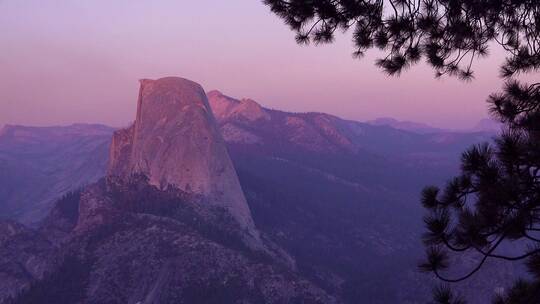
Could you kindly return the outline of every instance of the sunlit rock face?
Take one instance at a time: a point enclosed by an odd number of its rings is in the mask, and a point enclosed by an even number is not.
[[[147,176],[150,184],[162,189],[173,186],[183,191],[200,195],[210,204],[225,208],[247,231],[258,238],[250,212],[233,166],[209,105],[205,92],[199,84],[182,78],[168,77],[155,80],[141,79],[136,120],[131,127],[115,132],[110,150],[109,175],[125,177],[135,174],[143,174]]]

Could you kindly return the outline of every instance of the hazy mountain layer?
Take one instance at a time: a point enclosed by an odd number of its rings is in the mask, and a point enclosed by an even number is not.
[[[489,139],[490,133],[461,133],[445,132],[422,134],[345,120],[322,113],[290,113],[266,109],[250,99],[238,100],[214,91],[208,93],[208,100],[227,146],[257,228],[262,233],[268,248],[266,262],[261,271],[282,276],[282,266],[294,277],[293,281],[281,279],[263,284],[279,284],[280,294],[276,303],[299,296],[303,299],[335,299],[347,303],[424,303],[430,295],[430,279],[416,272],[416,264],[422,253],[420,235],[422,211],[418,202],[419,191],[427,184],[441,184],[457,170],[459,154],[471,144]],[[123,253],[132,242],[150,247],[157,246],[153,239],[166,235],[165,242],[182,237],[189,228],[162,228],[163,222],[173,221],[177,227],[191,227],[196,235],[173,250],[182,250],[200,243],[214,243],[247,258],[246,263],[258,263],[250,258],[256,252],[241,246],[241,232],[225,217],[222,221],[218,209],[201,210],[192,202],[201,199],[189,196],[174,200],[162,193],[165,184],[137,180],[133,183],[104,181],[71,204],[61,200],[40,229],[58,249],[88,247],[90,243],[101,251],[63,254],[66,262],[44,263],[50,267],[66,267],[74,263],[85,274],[87,262],[99,269],[98,274],[89,274],[94,280],[75,283],[96,285],[101,281],[120,286],[125,296],[136,294],[133,299],[143,297],[134,290],[151,290],[150,285],[133,286],[126,283],[107,281],[106,277],[116,278],[123,268],[112,268],[108,263],[97,265],[88,256],[101,255],[105,249],[112,252],[110,261],[123,264],[134,256],[124,257]],[[159,282],[163,297],[184,297],[190,292],[174,291],[173,285],[179,283],[171,279],[161,279],[161,272],[145,268],[145,263],[160,265],[177,265],[163,275],[167,278],[180,276],[187,262],[181,258],[169,264],[161,256],[168,251],[162,248],[137,260],[135,268],[126,267],[125,275],[129,277],[140,268],[149,273],[152,281]],[[478,301],[489,297],[502,276],[512,277],[512,268],[496,267],[497,271],[491,271],[489,284],[473,280],[474,292],[469,288],[462,289]],[[230,297],[240,297],[252,301],[262,294],[262,284],[237,294],[239,287],[222,287],[207,274],[200,274],[209,288],[236,292]],[[115,152],[131,145],[133,128],[116,132],[115,141],[129,144],[112,146],[113,154],[121,162],[128,162],[133,153]],[[14,155],[17,148],[24,149],[32,142],[19,140],[18,145],[0,136],[4,153]],[[234,281],[243,286],[256,277],[242,261],[233,265],[247,274]],[[89,155],[68,149],[63,154],[84,163]],[[56,149],[42,150],[42,158],[54,158],[66,145],[56,145]],[[47,145],[49,134],[38,128],[28,131]],[[104,129],[109,135],[98,133],[92,136],[76,135],[91,142],[110,136],[112,130]],[[296,280],[306,287],[295,294],[283,291]],[[104,158],[98,164],[106,162],[107,144],[102,144],[92,156]],[[34,213],[28,213],[34,201],[29,201],[18,217],[35,218]],[[38,295],[38,290],[58,283],[46,281],[25,296]],[[44,170],[47,163],[28,157],[25,161]],[[148,128],[156,140],[169,128]],[[27,184],[52,186],[54,180],[38,179]],[[113,218],[126,223],[122,228],[106,228]],[[99,230],[100,236],[97,241],[80,241],[81,233],[88,238]],[[97,204],[78,204],[90,201],[87,194],[99,192]],[[61,176],[72,174],[72,167],[63,167],[53,174]],[[100,283],[96,299],[112,292]],[[201,248],[201,255],[209,260],[223,261]],[[169,203],[181,202],[186,208],[172,212]],[[34,171],[18,171],[23,180],[30,180]],[[14,189],[25,189],[32,194],[32,187],[20,188],[20,181],[13,180]],[[124,235],[123,245],[108,244]],[[162,167],[185,169],[179,162],[175,165]],[[295,260],[296,268],[290,268],[289,256]],[[240,261],[227,253],[219,253],[229,259]],[[42,206],[49,210],[52,205],[49,201]],[[128,175],[149,172],[129,171]],[[26,285],[37,277],[29,276]],[[71,183],[64,191],[77,186]],[[235,271],[229,268],[220,275]],[[166,160],[166,153],[157,153]],[[79,221],[81,214],[88,220]],[[61,205],[69,216],[63,215]],[[103,165],[99,175],[106,171]]]
[[[62,127],[31,127],[6,125],[0,132],[0,186],[0,217],[16,219],[25,223],[33,223],[43,218],[51,208],[54,201],[67,191],[72,190],[95,181],[103,176],[107,165],[107,151],[113,130],[112,128],[100,125],[75,124],[70,126]]]
[[[423,186],[430,184],[442,184],[457,171],[459,156],[469,145],[490,139],[490,133],[458,133],[448,132],[421,134],[345,120],[324,113],[290,113],[266,109],[250,101],[249,111],[245,105],[246,101],[228,97],[218,92],[211,92],[208,97],[212,108],[229,109],[216,114],[255,219],[257,226],[290,252],[303,272],[326,289],[340,295],[345,302],[356,303],[360,300],[367,303],[425,303],[429,298],[434,281],[429,277],[419,274],[416,266],[423,253],[421,241],[422,210],[419,203],[419,194]],[[513,273],[512,267],[497,266],[491,269],[489,284],[479,276],[467,283],[475,286],[474,291],[464,285],[461,290],[473,300],[489,299],[498,285]],[[474,263],[473,259],[462,264],[469,266]]]

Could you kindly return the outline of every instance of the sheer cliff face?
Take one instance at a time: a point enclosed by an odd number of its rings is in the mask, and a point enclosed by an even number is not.
[[[136,120],[131,127],[115,132],[110,151],[109,175],[127,177],[133,174],[145,174],[149,179],[149,183],[162,189],[173,186],[183,191],[200,195],[209,203],[227,209],[240,225],[255,234],[253,221],[235,171],[215,121],[203,88],[198,84],[182,78],[168,77],[155,80],[141,80]]]

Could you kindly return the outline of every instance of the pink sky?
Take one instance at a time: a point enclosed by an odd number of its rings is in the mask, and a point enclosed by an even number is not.
[[[206,90],[218,89],[231,96],[253,98],[265,106],[290,111],[314,111],[331,113],[348,119],[365,120],[386,116],[428,123],[439,127],[468,128],[487,115],[485,99],[501,87],[503,81],[496,77],[503,55],[494,51],[491,57],[476,64],[476,78],[471,84],[452,79],[434,80],[432,70],[420,64],[398,78],[388,77],[374,66],[375,53],[360,60],[351,59],[352,47],[350,33],[338,37],[335,44],[315,47],[298,46],[294,41],[294,34],[258,0],[219,1],[215,0],[182,1],[174,0],[152,1],[117,0],[113,1],[11,0],[0,2],[0,125],[7,123],[35,125],[66,124],[76,122],[93,122],[119,126],[127,125],[134,115],[139,78],[157,78],[165,76],[181,76],[201,83]]]

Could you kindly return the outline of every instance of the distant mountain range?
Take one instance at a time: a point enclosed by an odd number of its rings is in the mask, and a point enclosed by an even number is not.
[[[433,127],[427,124],[415,122],[407,121],[400,121],[396,119],[388,117],[378,118],[374,120],[367,121],[368,124],[379,126],[389,126],[397,129],[409,131],[422,134],[437,133],[444,132],[448,132],[449,130],[442,129]]]
[[[501,123],[492,119],[487,118],[479,121],[473,129],[473,131],[492,132],[500,132],[502,127]]]
[[[173,106],[166,111],[158,107],[144,113],[139,110],[134,126],[115,133],[113,146],[109,149],[114,129],[99,125],[78,125],[45,128],[6,126],[0,134],[0,185],[0,213],[4,218],[32,224],[39,232],[9,221],[0,225],[0,252],[10,271],[0,269],[0,276],[11,278],[9,288],[0,290],[0,296],[30,287],[19,299],[43,297],[43,290],[55,290],[61,282],[73,281],[70,289],[87,291],[72,297],[100,301],[113,294],[121,294],[113,303],[134,303],[142,298],[147,303],[173,298],[201,300],[210,287],[216,294],[215,303],[232,303],[242,298],[247,303],[372,303],[426,303],[430,295],[432,278],[417,274],[416,264],[423,251],[420,239],[423,212],[419,203],[419,194],[423,186],[431,184],[441,185],[458,171],[460,153],[473,144],[491,140],[493,131],[457,132],[386,119],[368,123],[346,120],[323,113],[292,113],[267,109],[250,99],[236,99],[215,91],[206,93],[213,117],[205,111],[204,100],[192,84],[183,86],[173,79],[171,86],[149,81],[140,98],[163,103],[176,95],[180,100],[198,100],[196,106],[184,105],[180,114]],[[502,264],[487,269],[490,278],[476,277],[460,289],[473,304],[491,297],[494,286],[501,286],[504,277],[511,277],[513,269]],[[224,184],[234,184],[236,174],[243,193],[224,194],[218,199]],[[251,219],[260,235],[260,242],[242,236],[251,229]],[[206,205],[224,209],[234,220],[229,219]],[[248,220],[241,206],[243,196],[250,212]],[[230,156],[235,172],[223,165]],[[58,257],[58,265],[49,261],[47,255]],[[227,148],[226,155],[220,148],[222,136]],[[70,191],[75,191],[56,203],[56,199]],[[212,133],[214,123],[220,135]],[[12,247],[1,247],[8,240]],[[133,175],[144,172],[142,179]],[[173,286],[186,286],[176,291]],[[84,277],[83,282],[72,277]]]
[[[477,130],[465,133],[434,128],[418,123],[402,122],[389,118],[379,119],[365,123],[340,119],[336,116],[320,113],[290,113],[266,109],[250,99],[238,100],[226,96],[217,91],[210,91],[208,96],[216,116],[221,125],[221,130],[229,145],[254,143],[261,147],[263,138],[270,143],[285,147],[290,145],[300,147],[312,152],[335,152],[364,153],[368,158],[376,155],[387,157],[389,161],[405,161],[410,165],[440,162],[452,167],[459,154],[469,145],[489,138],[496,124],[488,120],[480,122]],[[17,219],[29,224],[43,218],[51,207],[53,201],[67,191],[92,182],[104,175],[108,154],[107,150],[114,128],[97,124],[75,124],[68,126],[44,127],[32,127],[16,125],[5,125],[0,131],[0,180],[5,181],[4,185],[14,185],[0,188],[0,208],[4,217]],[[246,128],[245,122],[258,122]]]
[[[13,218],[28,223],[36,222],[47,214],[55,201],[66,192],[77,188],[95,181],[104,175],[111,135],[114,129],[103,125],[75,124],[70,126],[60,127],[32,127],[12,125],[6,125],[0,132],[0,194],[0,214],[5,218]]]
[[[388,117],[378,118],[374,120],[367,121],[368,124],[380,126],[389,126],[397,129],[404,130],[421,134],[437,133],[448,132],[465,132],[463,133],[478,132],[498,133],[501,129],[501,124],[495,120],[487,118],[479,121],[473,128],[467,129],[458,129],[454,130],[450,129],[435,128],[427,124],[415,122],[407,121],[400,121],[396,119]]]
[[[275,240],[296,258],[300,268],[327,290],[332,290],[341,295],[347,303],[357,303],[359,299],[367,303],[426,303],[431,292],[430,279],[419,275],[415,266],[424,252],[420,240],[423,211],[419,203],[419,193],[424,186],[432,184],[442,185],[458,171],[460,154],[471,145],[491,140],[493,132],[458,132],[442,130],[438,132],[421,133],[347,120],[323,113],[292,113],[266,109],[252,100],[231,98],[218,91],[208,92],[209,102],[219,123],[245,192],[257,226]],[[473,290],[461,285],[461,290],[472,303],[482,303],[493,294],[492,286],[500,286],[503,277],[514,272],[511,266],[497,264],[485,271],[490,273],[489,280],[477,278],[468,283],[477,287]]]

